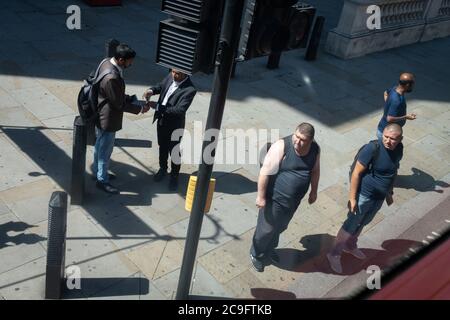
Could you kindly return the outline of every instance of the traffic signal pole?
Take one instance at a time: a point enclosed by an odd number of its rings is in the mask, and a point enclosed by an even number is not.
[[[212,92],[205,131],[213,129],[220,130],[228,87],[236,51],[238,45],[240,25],[244,4],[244,0],[226,0],[225,5],[221,31],[216,59]],[[206,163],[204,157],[205,149],[211,144],[215,145],[211,156],[214,161],[214,159],[218,136],[215,136],[211,141],[204,139],[202,146],[202,154],[201,161],[198,172],[196,188],[189,222],[182,263],[176,296],[176,300],[184,300],[188,299],[193,270],[197,251],[209,185],[213,167],[213,161]]]

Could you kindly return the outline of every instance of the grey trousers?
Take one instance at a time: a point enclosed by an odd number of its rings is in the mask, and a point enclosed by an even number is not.
[[[282,206],[275,201],[267,201],[265,207],[259,210],[257,224],[253,238],[252,246],[250,252],[253,256],[259,259],[265,258],[267,256],[278,246],[280,234],[287,229],[289,223],[298,206],[293,209]]]

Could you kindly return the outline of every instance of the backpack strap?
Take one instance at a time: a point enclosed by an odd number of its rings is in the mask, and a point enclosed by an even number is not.
[[[114,73],[116,71],[113,69],[106,69],[108,70],[104,70],[101,74],[96,77],[94,82],[93,85],[95,85],[99,83],[106,75]]]
[[[371,143],[375,145],[372,155],[372,159],[375,160],[378,158],[379,151],[380,147],[379,142],[378,140],[372,140]]]
[[[103,64],[104,63],[109,60],[107,59],[109,58],[106,58],[102,60],[98,66],[94,74],[94,79],[97,79],[98,75],[99,75],[100,69]]]
[[[373,165],[374,163],[377,159],[378,158],[380,145],[378,140],[372,140],[368,143],[372,145],[372,156],[368,166],[370,165],[370,168],[369,168],[373,176]]]

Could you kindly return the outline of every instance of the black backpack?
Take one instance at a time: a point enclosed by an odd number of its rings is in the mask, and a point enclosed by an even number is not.
[[[108,69],[99,74],[100,66],[110,58],[105,59],[100,63],[95,72],[91,72],[87,79],[85,79],[83,85],[80,90],[78,96],[77,102],[79,113],[82,119],[88,122],[92,122],[96,120],[98,116],[100,109],[105,105],[107,101],[103,101],[101,105],[98,104],[98,99],[99,85],[101,80],[107,75],[116,71],[112,69]]]
[[[373,145],[372,152],[372,156],[367,168],[369,172],[372,172],[373,168],[373,163],[376,159],[378,157],[379,151],[379,144],[378,140],[372,140],[367,144],[371,144]],[[349,180],[351,183],[351,177],[357,161],[361,151],[366,145],[363,145],[358,151],[354,158],[352,165],[350,166],[349,175]]]

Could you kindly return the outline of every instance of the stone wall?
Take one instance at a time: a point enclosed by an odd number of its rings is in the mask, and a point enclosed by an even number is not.
[[[326,44],[326,51],[344,59],[353,58],[375,52],[419,42],[450,36],[450,0],[345,0],[338,26],[329,32]],[[367,25],[368,18],[372,15],[366,11],[370,5],[378,5],[381,11],[381,22],[380,29],[369,29]]]

